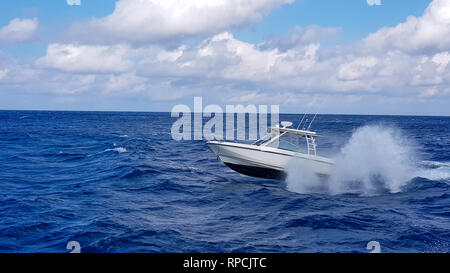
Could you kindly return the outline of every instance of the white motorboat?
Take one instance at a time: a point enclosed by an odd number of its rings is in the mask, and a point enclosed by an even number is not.
[[[252,144],[245,144],[232,142],[210,141],[207,144],[221,161],[233,170],[242,174],[254,177],[282,180],[286,178],[286,169],[289,163],[294,159],[296,166],[308,169],[319,176],[327,176],[331,173],[334,163],[331,159],[317,155],[317,151],[316,138],[321,137],[315,132],[304,130],[291,129],[292,122],[281,122],[282,127],[272,127],[268,129],[269,133]]]

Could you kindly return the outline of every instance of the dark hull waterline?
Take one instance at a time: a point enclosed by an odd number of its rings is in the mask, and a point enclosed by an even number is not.
[[[241,174],[257,178],[259,178],[277,180],[284,181],[287,177],[287,173],[283,171],[278,170],[269,168],[258,167],[242,165],[227,163],[223,163],[231,169]],[[325,174],[316,173],[316,175],[323,181],[327,180],[329,176],[329,175]]]
[[[268,168],[249,166],[234,164],[229,163],[225,163],[229,168],[239,173],[249,176],[259,178],[269,179],[280,180],[285,180],[286,176],[287,176],[285,172],[279,170]]]

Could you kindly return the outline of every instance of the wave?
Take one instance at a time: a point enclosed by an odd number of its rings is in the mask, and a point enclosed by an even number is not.
[[[113,152],[123,153],[127,152],[127,149],[122,147],[116,147],[118,148],[108,149],[104,150],[104,152],[108,152],[115,151]]]
[[[153,169],[145,169],[135,168],[121,177],[123,179],[131,179],[141,177],[146,175],[150,175],[159,174],[160,172],[160,171]]]

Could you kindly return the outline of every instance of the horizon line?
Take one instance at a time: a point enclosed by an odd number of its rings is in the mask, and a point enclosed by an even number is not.
[[[103,113],[135,113],[171,113],[171,111],[149,111],[127,110],[41,110],[36,110],[30,109],[26,110],[22,109],[0,109],[0,112],[15,112],[13,111],[21,112],[19,111],[26,112],[70,112]],[[318,113],[317,116],[324,115],[333,115],[356,116],[383,116],[416,117],[450,117],[450,115],[438,115],[416,114],[363,114],[351,113],[353,114],[347,113]],[[314,113],[278,113],[281,115],[302,115],[309,114],[314,115]],[[193,113],[204,113],[202,112],[190,112]],[[225,114],[227,113],[223,112]]]

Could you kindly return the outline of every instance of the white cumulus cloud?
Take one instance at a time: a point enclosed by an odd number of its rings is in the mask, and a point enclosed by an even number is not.
[[[370,76],[375,72],[373,69],[378,63],[378,59],[372,55],[367,57],[363,57],[357,58],[347,63],[342,64],[339,68],[338,73],[338,78],[345,81],[350,80],[355,80]]]
[[[409,16],[407,21],[396,26],[383,28],[367,37],[364,41],[365,45],[370,49],[374,49],[380,51],[396,49],[411,53],[438,52],[446,50],[450,50],[450,0],[434,0],[428,7],[422,16],[418,17]]]
[[[80,39],[92,42],[106,41],[113,42],[121,42],[144,43],[176,40],[177,41],[192,37],[213,34],[259,21],[273,9],[283,4],[295,1],[293,0],[176,0],[121,0],[116,3],[115,11],[106,17],[95,19],[89,23],[76,25],[72,30],[73,35]]]
[[[9,42],[7,43],[23,42],[29,40],[34,34],[38,27],[38,19],[23,19],[15,18],[9,22],[9,24],[5,26],[0,29],[0,42]]]
[[[123,72],[130,68],[134,63],[130,60],[133,56],[132,50],[125,46],[118,45],[112,46],[97,46],[70,44],[52,44],[48,46],[46,55],[35,62],[39,67],[55,69],[70,72],[80,72],[84,73],[93,72],[101,73],[112,72]]]

